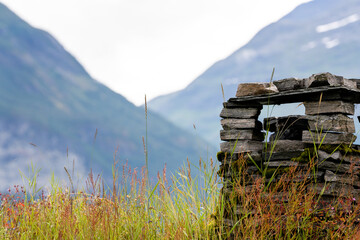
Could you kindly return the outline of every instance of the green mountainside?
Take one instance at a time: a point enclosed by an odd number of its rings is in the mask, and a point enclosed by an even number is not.
[[[73,56],[69,53],[48,33],[32,27],[10,11],[7,7],[0,3],[0,159],[3,173],[0,179],[0,185],[11,183],[12,176],[19,175],[18,170],[12,168],[17,166],[23,168],[33,162],[46,171],[54,170],[60,174],[65,175],[63,166],[75,159],[77,170],[86,173],[91,167],[98,172],[102,172],[105,178],[110,178],[115,149],[121,166],[127,159],[132,167],[142,167],[145,163],[142,137],[146,135],[144,107],[137,107],[118,94],[93,79]],[[207,151],[215,152],[214,148],[193,134],[188,133],[172,124],[154,112],[148,111],[148,136],[149,170],[152,175],[162,170],[166,162],[168,170],[178,169],[188,156],[191,162],[198,162],[200,156],[206,157]]]
[[[223,101],[221,85],[223,85],[226,99],[234,97],[238,83],[253,82],[269,82],[273,67],[275,68],[274,80],[291,77],[303,78],[319,72],[329,72],[350,78],[360,78],[360,61],[359,57],[360,49],[360,0],[315,0],[308,3],[303,4],[277,22],[269,25],[256,34],[250,42],[236,51],[228,57],[216,63],[207,70],[183,90],[157,98],[150,102],[151,109],[157,112],[184,129],[191,129],[193,123],[195,123],[200,134],[215,145],[219,144],[220,119],[219,114],[221,110]],[[276,114],[288,113],[292,107],[277,108]]]

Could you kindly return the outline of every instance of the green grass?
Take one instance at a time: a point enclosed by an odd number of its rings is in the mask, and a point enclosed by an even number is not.
[[[166,178],[166,169],[158,175],[158,180],[152,187],[147,187],[147,177],[145,169],[140,172],[131,169],[125,165],[119,170],[115,164],[113,170],[114,184],[110,187],[104,186],[101,178],[90,174],[86,182],[86,188],[74,192],[70,182],[68,187],[62,187],[53,183],[47,193],[45,191],[36,198],[32,198],[30,193],[22,187],[15,186],[1,196],[0,223],[0,234],[2,239],[124,239],[211,239],[215,233],[212,229],[211,220],[211,215],[214,211],[219,194],[218,180],[213,163],[207,165],[201,161],[199,169],[202,175],[197,177],[191,176],[190,164],[171,178]]]
[[[211,160],[208,164],[201,160],[196,168],[199,173],[196,177],[192,173],[194,166],[187,165],[170,177],[166,177],[166,168],[158,176],[158,180],[149,188],[145,168],[140,172],[131,169],[126,165],[119,169],[114,163],[113,171],[114,186],[104,186],[100,177],[90,174],[86,181],[86,187],[80,190],[75,190],[70,177],[69,186],[59,186],[52,180],[50,189],[42,191],[36,199],[31,196],[36,189],[26,189],[17,185],[1,195],[0,222],[0,234],[2,239],[225,239],[232,237],[239,239],[353,239],[360,236],[358,225],[360,213],[360,206],[354,197],[345,193],[340,197],[324,203],[311,189],[307,188],[308,180],[303,177],[310,173],[292,167],[277,180],[272,183],[271,187],[266,188],[266,179],[262,178],[253,179],[246,175],[246,161],[240,160],[236,162],[243,165],[238,167],[242,171],[232,185],[227,188],[231,193],[228,197],[221,193],[221,179],[217,177],[217,167]],[[227,226],[230,220],[236,226],[232,228]],[[241,210],[235,207],[241,203]],[[251,182],[251,187],[247,186]]]

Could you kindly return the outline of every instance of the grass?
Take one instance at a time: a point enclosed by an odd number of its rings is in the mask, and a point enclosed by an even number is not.
[[[48,191],[43,191],[34,199],[25,187],[15,186],[1,195],[0,224],[0,234],[2,239],[190,239],[212,239],[215,233],[210,224],[219,193],[218,180],[213,163],[207,164],[200,160],[199,167],[202,176],[191,176],[191,166],[189,165],[170,178],[166,178],[166,168],[158,177],[158,181],[152,187],[147,187],[147,175],[144,167],[140,172],[125,165],[120,170],[114,163],[114,183],[112,187],[104,186],[100,176],[94,176],[90,173],[86,182],[86,188],[74,192],[73,186],[65,187],[58,186],[54,182]]]
[[[211,161],[207,163],[201,160],[196,168],[199,173],[196,177],[192,173],[194,167],[189,164],[170,177],[166,176],[166,167],[158,176],[157,182],[149,187],[147,183],[147,175],[144,167],[141,171],[133,170],[125,164],[120,170],[114,162],[113,173],[114,182],[112,187],[105,186],[100,176],[93,176],[91,172],[86,181],[86,188],[75,191],[70,177],[69,186],[59,186],[53,181],[49,190],[42,189],[35,198],[31,193],[36,189],[29,190],[19,186],[14,186],[1,195],[0,222],[0,234],[2,239],[226,239],[230,238],[241,239],[352,239],[360,237],[360,230],[357,226],[360,220],[360,204],[354,197],[345,193],[336,199],[330,199],[326,202],[307,186],[311,168],[304,170],[293,167],[274,180],[270,188],[265,186],[269,179],[260,177],[255,179],[247,174],[247,162],[240,156],[233,168],[241,169],[236,180],[226,188],[227,194],[220,192],[221,182],[217,175],[217,166]],[[230,220],[235,227],[229,227]]]

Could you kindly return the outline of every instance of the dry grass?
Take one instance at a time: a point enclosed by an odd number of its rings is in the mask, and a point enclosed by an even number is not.
[[[149,188],[145,169],[139,172],[131,169],[126,165],[119,171],[114,162],[113,186],[105,187],[100,177],[89,174],[85,189],[75,190],[71,183],[69,187],[61,187],[54,184],[47,192],[43,191],[36,197],[32,197],[23,187],[15,186],[1,195],[0,224],[1,239],[225,239],[229,238],[242,239],[357,239],[360,235],[358,224],[360,213],[360,206],[355,198],[344,193],[341,197],[324,202],[307,185],[308,181],[304,176],[310,174],[292,167],[268,188],[265,178],[252,179],[246,176],[246,163],[240,159],[240,163],[245,164],[238,169],[244,169],[237,181],[229,187],[230,197],[226,198],[220,192],[220,187],[216,172],[217,168],[211,160],[207,163],[200,160],[196,177],[192,170],[195,166],[188,165],[171,177],[167,177],[166,169],[159,173],[157,182]],[[228,221],[222,217],[233,220],[234,228],[227,227]],[[252,187],[245,186],[251,180]],[[236,208],[240,204],[242,208]]]

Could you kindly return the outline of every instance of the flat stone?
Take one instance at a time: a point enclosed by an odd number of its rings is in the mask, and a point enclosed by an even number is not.
[[[223,108],[220,114],[220,117],[225,118],[236,118],[243,119],[252,118],[256,118],[258,117],[260,113],[260,109],[256,108]]]
[[[341,113],[349,115],[354,115],[354,104],[349,102],[339,101],[322,101],[321,103],[317,102],[304,102],[305,110],[305,114],[307,115],[328,114]]]
[[[318,150],[317,152],[319,160],[321,161],[325,161],[329,160],[333,162],[338,162],[346,164],[353,164],[356,166],[360,166],[360,155],[358,154],[353,154],[349,153],[345,155],[341,154],[340,151],[336,151],[332,153],[331,154],[321,150]]]
[[[275,85],[274,84],[266,83],[242,83],[244,84],[239,84],[238,87],[236,94],[236,97],[250,96],[267,94],[270,93],[274,93],[279,92]]]
[[[262,159],[262,155],[260,152],[250,151],[249,152],[245,152],[235,153],[231,154],[230,152],[219,152],[217,155],[217,159],[224,164],[227,164],[231,162],[236,161],[240,159],[245,161],[250,160],[249,155],[250,155],[252,159],[256,162],[260,162]]]
[[[316,192],[314,193],[325,195],[334,196],[338,196],[351,195],[358,196],[360,192],[360,190],[358,189],[354,189],[353,186],[336,182],[333,182],[329,183],[317,183],[313,185],[311,185],[307,186],[308,190],[312,190]]]
[[[307,131],[303,131],[302,141],[305,143],[313,143],[320,144],[322,141],[322,144],[327,144],[336,145],[343,144],[341,143],[349,144],[353,143],[356,139],[357,138],[354,134],[348,133],[341,133],[325,132],[319,133]]]
[[[271,135],[270,136],[270,141],[274,141],[275,139],[282,140],[302,140],[302,131],[304,130],[298,129],[286,129],[285,131],[277,132]]]
[[[264,165],[270,167],[293,167],[295,166],[304,167],[308,165],[304,164],[299,164],[299,162],[289,161],[268,161],[270,162],[265,162]]]
[[[336,151],[331,154],[328,153],[324,151],[320,150],[318,150],[317,153],[318,157],[320,161],[328,160],[329,159],[342,161],[344,158],[344,156],[338,151]]]
[[[360,89],[360,79],[359,79],[351,78],[353,79],[348,79],[355,82],[356,82],[357,88]]]
[[[263,107],[263,105],[255,101],[243,103],[241,102],[233,102],[227,101],[229,102],[224,102],[223,105],[224,108],[255,108],[262,109]]]
[[[301,151],[287,151],[277,152],[273,152],[270,154],[269,152],[265,153],[267,152],[262,153],[262,158],[263,156],[264,161],[268,161],[285,160],[290,160],[291,158],[295,158],[300,156],[303,152],[303,150],[299,150]]]
[[[264,133],[258,130],[246,129],[242,130],[221,130],[220,133],[220,139],[224,141],[228,141],[245,140],[252,140],[263,141],[264,139]]]
[[[305,88],[305,84],[304,79],[288,78],[280,80],[278,80],[273,82],[274,84],[277,88],[279,92],[291,90],[293,90]]]
[[[256,129],[261,130],[262,126],[262,123],[259,121],[255,119],[236,119],[229,118],[225,119],[221,119],[221,124],[224,130],[237,129]]]
[[[231,153],[232,152],[236,153],[251,152],[257,152],[262,151],[263,147],[263,143],[259,141],[245,140],[240,140],[236,143],[235,141],[229,142],[224,142],[220,143],[220,148],[222,152],[227,152]]]
[[[227,102],[234,102],[246,104],[246,103],[255,101],[263,105],[285,104],[288,103],[297,103],[306,101],[311,102],[311,101],[318,102],[320,98],[325,101],[341,100],[356,103],[360,103],[360,89],[350,89],[344,86],[336,87],[323,86],[320,87],[301,89],[261,95],[251,96],[247,96],[234,98],[230,98]]]
[[[340,163],[336,163],[329,160],[325,160],[327,161],[321,161],[318,165],[318,167],[319,169],[328,170],[339,173],[349,173],[351,169],[352,172],[353,171],[358,172],[360,168],[359,166],[352,166],[349,164],[338,162]]]
[[[322,115],[314,116],[307,116],[308,122],[310,129],[310,130],[317,131],[329,131],[340,132],[355,133],[355,129],[354,120],[345,115],[341,114],[337,114],[335,115],[330,115],[326,116]]]
[[[331,171],[327,170],[325,171],[324,180],[327,182],[339,182],[340,178],[340,177]]]
[[[276,140],[278,141],[269,142],[266,147],[263,148],[270,152],[279,152],[298,151],[303,151],[305,147],[305,146],[304,142],[297,140]]]
[[[360,180],[358,175],[354,175],[352,176],[348,174],[341,174],[343,175],[336,174],[333,172],[329,170],[326,170],[324,177],[324,180],[327,182],[336,182],[343,183],[351,185],[358,187],[360,187]]]
[[[344,86],[353,89],[357,89],[357,85],[356,81],[350,80],[345,78],[341,76],[337,76],[327,72],[328,73],[324,73],[314,74],[307,79],[305,81],[305,87],[308,88],[323,86],[336,86],[334,87],[340,86]]]
[[[308,121],[305,115],[289,115],[289,116],[283,117],[274,117],[264,118],[264,122],[263,127],[264,130],[268,130],[271,132],[280,132],[290,128],[293,129],[298,129],[307,130],[308,128]]]

